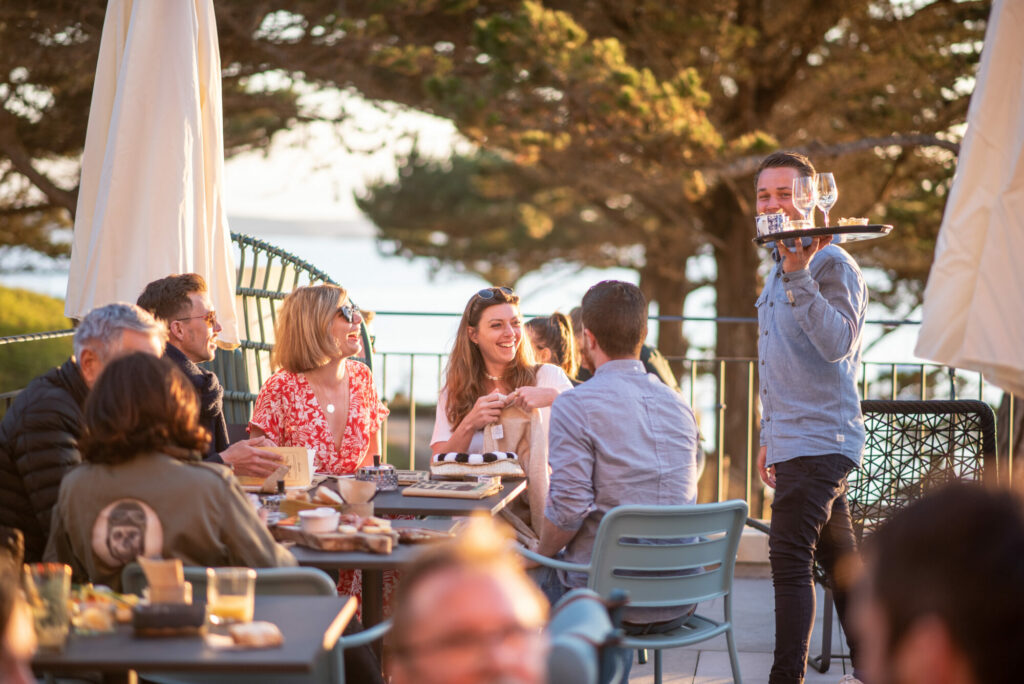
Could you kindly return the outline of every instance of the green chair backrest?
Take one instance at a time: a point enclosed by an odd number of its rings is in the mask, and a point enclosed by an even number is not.
[[[740,499],[718,503],[677,506],[624,505],[611,509],[601,521],[595,540],[591,561],[593,569],[588,586],[602,596],[609,596],[614,588],[628,592],[630,607],[656,607],[677,606],[711,600],[730,593],[737,549],[747,515],[747,504]]]
[[[286,567],[282,568],[262,568],[256,569],[255,593],[259,595],[297,595],[334,596],[338,594],[335,584],[327,574],[321,570],[309,567]],[[144,573],[138,563],[131,563],[122,570],[122,589],[127,593],[142,594],[142,590],[148,586]],[[185,580],[192,584],[193,597],[205,597],[207,585],[206,567],[185,566],[184,571]]]

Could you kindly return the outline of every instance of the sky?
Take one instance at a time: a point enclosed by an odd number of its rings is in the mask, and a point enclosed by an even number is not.
[[[361,222],[365,220],[354,202],[353,192],[364,188],[366,180],[395,177],[396,157],[408,153],[415,142],[426,156],[447,156],[460,139],[450,121],[420,113],[400,110],[385,111],[357,97],[341,95],[340,104],[351,116],[350,122],[336,126],[325,122],[314,122],[278,133],[267,151],[244,153],[232,158],[225,163],[225,202],[229,215],[289,220]],[[302,103],[316,107],[318,97],[309,95]]]

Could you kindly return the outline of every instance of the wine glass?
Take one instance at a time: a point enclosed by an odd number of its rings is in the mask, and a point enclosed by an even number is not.
[[[834,177],[832,173],[819,173],[817,176],[817,207],[824,213],[824,223],[825,227],[829,227],[829,211],[836,203],[838,196],[837,186]]]
[[[813,226],[813,213],[817,200],[817,187],[814,176],[803,176],[794,179],[792,189],[792,203],[804,220],[810,218]]]

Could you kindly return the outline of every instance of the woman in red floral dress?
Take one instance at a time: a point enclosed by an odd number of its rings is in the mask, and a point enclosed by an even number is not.
[[[380,400],[369,367],[351,357],[362,352],[361,324],[365,318],[358,308],[352,304],[343,288],[333,285],[299,287],[284,300],[275,328],[275,346],[271,358],[273,367],[279,369],[261,387],[249,426],[252,437],[264,435],[278,446],[298,446],[315,449],[315,471],[339,475],[354,473],[359,466],[372,463],[372,456],[380,453],[379,427],[389,412]],[[361,573],[354,571],[340,573],[339,593],[361,596]],[[385,606],[395,580],[385,572]]]

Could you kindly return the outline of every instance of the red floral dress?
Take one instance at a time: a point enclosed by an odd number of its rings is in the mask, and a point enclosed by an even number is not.
[[[316,471],[339,475],[354,473],[366,456],[371,435],[378,431],[383,420],[390,412],[379,399],[370,369],[363,363],[350,359],[345,361],[349,387],[349,411],[341,446],[337,447],[326,417],[317,400],[310,384],[303,375],[281,370],[272,375],[261,387],[250,424],[259,428],[278,446],[298,446],[316,449],[314,464]],[[339,594],[361,597],[361,571],[340,571],[338,588]],[[384,571],[384,610],[389,613],[390,597],[397,583],[397,575],[392,571]]]
[[[390,412],[379,399],[371,372],[365,364],[350,359],[345,361],[349,387],[349,412],[340,447],[336,447],[335,439],[310,384],[303,375],[281,370],[270,377],[260,390],[250,424],[260,428],[277,446],[298,446],[316,449],[315,471],[339,475],[354,473],[366,455],[371,435],[378,431],[383,420]]]

